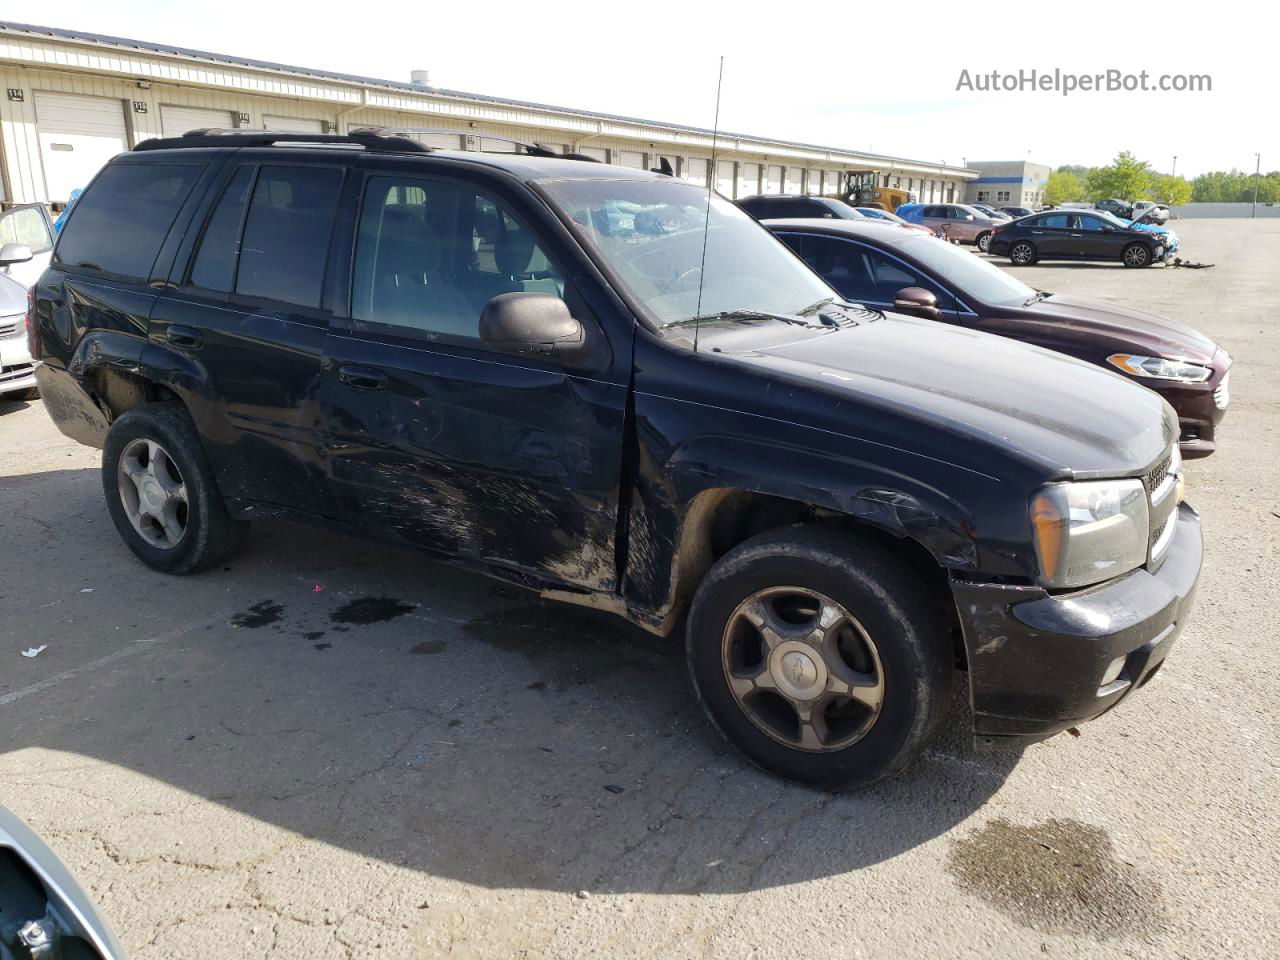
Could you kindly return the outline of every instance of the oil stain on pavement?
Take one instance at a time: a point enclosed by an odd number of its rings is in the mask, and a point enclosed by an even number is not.
[[[1076,821],[1052,819],[1030,826],[1016,825],[1000,817],[952,845],[947,868],[965,891],[977,896],[1024,926],[1047,932],[1068,932],[1101,938],[1139,934],[1159,928],[1163,915],[1160,886],[1117,857],[1106,830]]]
[[[364,625],[388,621],[416,610],[416,605],[394,598],[384,597],[364,597],[351,601],[332,613],[329,618],[335,623],[358,625]]]
[[[281,618],[285,605],[269,600],[254,604],[246,610],[236,614],[231,618],[230,623],[233,627],[240,628],[256,629],[277,623]]]

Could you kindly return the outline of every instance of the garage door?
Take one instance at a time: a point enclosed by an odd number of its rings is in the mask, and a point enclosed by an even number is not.
[[[755,196],[762,192],[760,182],[760,165],[753,163],[742,163],[740,167],[741,184],[737,197]]]
[[[766,173],[766,182],[763,192],[767,194],[778,194],[782,192],[782,167],[779,165],[768,165]]]
[[[34,94],[38,137],[45,177],[47,200],[54,202],[66,202],[73,189],[84,187],[104,163],[129,148],[123,101],[109,98],[38,92]]]
[[[231,113],[226,111],[168,105],[162,104],[160,108],[161,116],[161,130],[164,137],[178,137],[191,130],[211,128],[220,129],[234,129],[234,121]]]
[[[427,146],[439,149],[456,150],[462,149],[462,134],[412,134],[412,138]]]
[[[784,192],[788,194],[798,194],[802,193],[802,168],[789,166],[786,169],[785,184],[785,188]]]
[[[264,129],[279,132],[302,133],[320,134],[324,133],[324,121],[304,118],[296,118],[264,115]]]
[[[643,169],[645,165],[643,152],[631,151],[619,151],[619,161],[620,165],[634,168]]]
[[[736,197],[734,186],[734,163],[730,161],[717,161],[716,190],[725,197],[732,199]]]
[[[682,173],[685,180],[700,186],[706,186],[709,163],[705,158],[687,158]]]

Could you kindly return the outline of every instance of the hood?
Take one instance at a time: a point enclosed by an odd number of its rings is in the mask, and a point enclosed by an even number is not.
[[[1161,396],[1117,374],[1061,354],[1003,338],[926,320],[891,314],[880,320],[736,354],[740,359],[821,384],[824,390],[915,421],[929,420],[951,433],[995,446],[1012,456],[1035,462],[1054,475],[1099,476],[1133,474],[1157,459],[1176,436],[1176,416]]]
[[[1134,352],[1208,364],[1217,350],[1217,344],[1194,328],[1188,325],[1141,310],[1091,298],[1055,294],[1026,308],[1024,313],[1037,320],[1068,324],[1077,330],[1105,335]]]
[[[1134,220],[1129,223],[1128,228],[1130,229],[1165,235],[1171,235],[1175,232],[1170,228],[1159,224],[1149,223],[1144,223]]]
[[[10,316],[16,314],[25,313],[27,289],[0,269],[0,316]]]

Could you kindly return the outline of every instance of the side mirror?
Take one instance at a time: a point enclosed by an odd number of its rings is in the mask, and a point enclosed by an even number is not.
[[[942,319],[937,306],[937,298],[932,292],[920,287],[909,287],[899,290],[895,295],[894,310],[933,320]]]
[[[572,359],[582,354],[586,346],[586,332],[582,324],[571,315],[563,299],[553,294],[542,292],[511,292],[497,295],[487,302],[480,316],[479,330],[482,340],[495,349],[510,353],[554,356],[563,359]]]
[[[7,266],[11,264],[29,261],[34,257],[30,247],[24,244],[16,243],[6,243],[0,249],[0,266]]]

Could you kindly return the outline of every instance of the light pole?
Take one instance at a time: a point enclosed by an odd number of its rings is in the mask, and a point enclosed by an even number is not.
[[[1260,178],[1260,153],[1255,153],[1255,187],[1252,206],[1251,217],[1256,218],[1256,208]]]
[[[1171,177],[1172,176],[1176,177],[1176,173],[1177,155],[1173,155],[1173,161]]]

